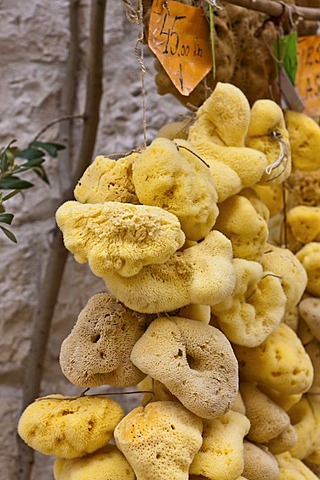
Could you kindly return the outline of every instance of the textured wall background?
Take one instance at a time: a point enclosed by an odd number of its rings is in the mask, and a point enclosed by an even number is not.
[[[1,287],[0,292],[0,385],[1,391],[0,414],[0,480],[17,479],[17,458],[16,427],[19,416],[25,363],[30,345],[32,317],[45,280],[40,278],[50,240],[50,232],[54,224],[54,212],[61,190],[58,180],[59,159],[49,159],[46,164],[52,187],[45,186],[32,175],[36,188],[26,192],[22,198],[16,197],[10,201],[8,211],[16,213],[13,228],[19,242],[16,246],[0,234]],[[45,124],[61,115],[61,90],[65,77],[65,69],[69,37],[67,0],[41,0],[22,1],[0,0],[0,58],[1,78],[0,101],[0,146],[17,137],[19,147],[27,145]],[[95,154],[110,154],[116,152],[125,152],[141,145],[143,141],[140,67],[133,53],[134,44],[138,34],[136,26],[129,23],[125,16],[121,0],[109,0],[107,6],[104,60],[104,92],[101,111],[101,120]],[[67,382],[60,371],[58,358],[61,342],[69,333],[79,312],[91,295],[104,289],[102,282],[93,276],[85,266],[76,264],[73,258],[69,258],[58,303],[56,307],[45,363],[41,394],[60,393],[67,395],[78,391]],[[172,97],[158,97],[154,83],[153,58],[145,48],[148,142],[162,125],[187,111]],[[37,454],[32,476],[36,480],[52,479],[51,459]],[[81,34],[82,66],[87,43],[87,28],[89,13],[88,1],[82,0],[80,4],[82,21]],[[79,75],[78,110],[80,114],[84,98],[83,82],[84,75],[83,68]],[[57,140],[58,126],[54,126],[41,139]],[[76,120],[75,125],[75,149],[80,138],[82,120]]]

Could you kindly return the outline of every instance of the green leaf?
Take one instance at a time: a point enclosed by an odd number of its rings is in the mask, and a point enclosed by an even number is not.
[[[4,190],[8,189],[12,189],[16,190],[16,189],[20,190],[25,189],[32,187],[33,187],[33,184],[27,181],[22,180],[18,177],[12,176],[5,178],[2,180],[0,180],[0,189]]]
[[[278,41],[274,42],[274,46],[275,54],[279,62],[281,62],[292,84],[294,85],[298,64],[297,41],[297,36],[296,32],[292,32],[289,34],[283,36],[279,43]]]
[[[19,191],[21,190],[15,190],[11,192],[10,193],[3,197],[1,195],[2,202],[7,200],[11,198],[21,192]]]
[[[61,150],[65,149],[65,146],[61,144],[50,142],[43,142],[35,141],[30,144],[32,146],[41,148],[46,151],[49,155],[53,157],[57,157],[58,151]]]
[[[6,152],[2,152],[0,158],[0,167],[2,172],[5,172],[7,170],[8,164],[8,158]]]
[[[50,182],[47,176],[45,169],[41,166],[37,167],[34,167],[33,170],[43,181],[49,185],[50,185]]]
[[[30,160],[32,159],[39,158],[43,157],[45,155],[44,152],[38,149],[32,148],[26,148],[28,149],[17,151],[15,153],[15,157],[18,158],[22,158]]]
[[[14,215],[9,213],[1,213],[0,216],[0,222],[2,223],[11,224],[11,223],[13,219]]]
[[[2,226],[0,226],[0,228],[3,232],[12,242],[17,243],[17,240],[14,234],[10,231],[4,227]]]
[[[0,213],[4,213],[5,212],[5,208],[1,203],[0,205]]]
[[[46,159],[42,157],[40,158],[34,158],[20,165],[15,171],[15,173],[18,173],[32,169],[41,165],[45,160]]]

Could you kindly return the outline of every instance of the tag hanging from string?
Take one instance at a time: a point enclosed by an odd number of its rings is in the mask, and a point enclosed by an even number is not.
[[[202,8],[186,5],[174,0],[154,0],[152,6],[150,16],[148,40],[149,47],[156,56],[166,71],[169,77],[177,89],[183,95],[188,96],[207,74],[208,74],[212,67],[212,58],[210,42],[210,30]]]
[[[320,116],[320,35],[311,35],[298,38],[298,69],[296,77],[296,87],[304,103],[305,107],[304,113],[314,118]]]

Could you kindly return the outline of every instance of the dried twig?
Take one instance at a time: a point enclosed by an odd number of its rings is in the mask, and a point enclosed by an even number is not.
[[[68,115],[64,115],[53,120],[44,126],[37,134],[32,141],[34,141],[33,142],[38,140],[40,136],[52,126],[58,123],[60,123],[67,120],[78,119],[82,118],[83,119],[85,118],[83,114],[74,115],[70,114]]]
[[[272,17],[288,17],[288,19],[291,23],[293,15],[303,18],[305,20],[320,20],[320,9],[316,8],[302,7],[289,4],[284,4],[281,2],[277,2],[273,0],[223,0],[227,3],[229,3],[266,14]]]

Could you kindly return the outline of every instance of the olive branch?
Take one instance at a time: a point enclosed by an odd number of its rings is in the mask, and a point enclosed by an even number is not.
[[[59,151],[65,148],[62,144],[47,142],[42,142],[34,140],[24,149],[20,149],[14,145],[17,140],[13,140],[4,148],[0,148],[0,229],[12,242],[17,243],[17,239],[11,230],[6,227],[12,223],[15,214],[7,212],[4,203],[24,190],[31,188],[34,184],[21,178],[20,175],[29,170],[31,170],[42,180],[49,185],[50,183],[43,165],[46,159],[46,156],[57,157]]]

